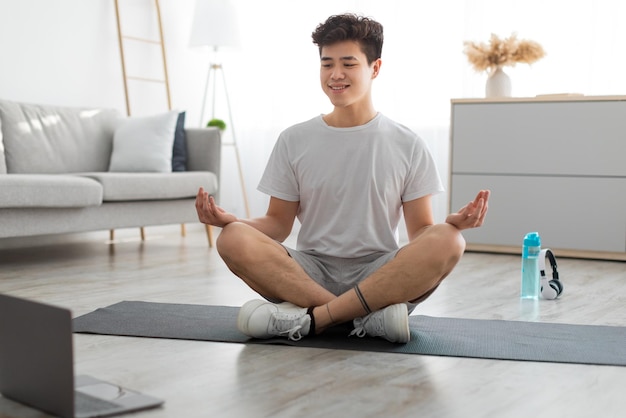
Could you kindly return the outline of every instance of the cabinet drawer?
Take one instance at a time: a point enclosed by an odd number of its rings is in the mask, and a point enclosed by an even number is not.
[[[540,233],[544,247],[578,250],[618,252],[626,252],[626,179],[614,178],[538,177],[478,175],[463,175],[453,174],[451,178],[451,211],[455,211],[472,200],[478,190],[487,188],[492,191],[486,222],[481,228],[464,231],[464,235],[468,243],[491,245],[521,246],[523,237],[527,232],[536,231]]]
[[[626,177],[626,101],[588,101],[555,102],[452,103],[452,173],[475,173],[520,174],[529,173],[545,175],[606,176]]]

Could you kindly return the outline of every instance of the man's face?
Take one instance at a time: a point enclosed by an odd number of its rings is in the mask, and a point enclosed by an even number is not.
[[[372,81],[377,75],[381,63],[380,58],[368,66],[366,55],[361,50],[359,43],[355,41],[343,41],[322,48],[321,55],[320,82],[323,90],[335,107],[345,107],[370,101],[371,85]]]

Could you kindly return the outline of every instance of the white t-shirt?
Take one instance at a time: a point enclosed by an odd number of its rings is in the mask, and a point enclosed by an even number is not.
[[[308,121],[292,126],[281,133],[276,143],[258,187],[259,191],[283,200],[300,202],[298,216],[301,226],[297,241],[297,250],[311,250],[331,256],[347,258],[359,257],[377,252],[388,252],[398,248],[397,229],[401,214],[402,203],[440,192],[444,190],[432,157],[423,140],[407,128],[378,113],[376,117],[364,125],[346,128],[329,127],[320,115]]]

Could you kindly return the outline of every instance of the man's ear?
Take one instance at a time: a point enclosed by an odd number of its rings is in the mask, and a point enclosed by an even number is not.
[[[373,62],[372,67],[373,72],[372,73],[372,79],[376,78],[378,75],[382,64],[382,60],[379,58]]]

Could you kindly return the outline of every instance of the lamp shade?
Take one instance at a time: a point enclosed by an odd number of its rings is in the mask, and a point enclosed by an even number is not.
[[[239,25],[235,8],[231,1],[227,0],[197,0],[194,14],[191,34],[190,39],[190,46],[238,47],[240,43],[239,34]]]

